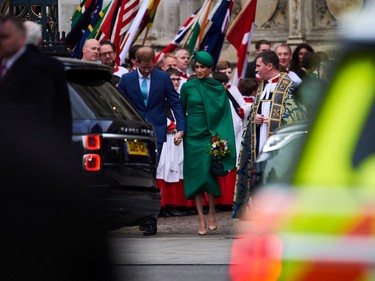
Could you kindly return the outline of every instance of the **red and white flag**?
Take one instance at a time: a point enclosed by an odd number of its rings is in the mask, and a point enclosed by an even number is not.
[[[125,36],[124,40],[122,40],[121,44],[119,49],[120,53],[119,57],[120,61],[120,66],[123,62],[124,64],[125,59],[128,54],[129,50],[133,43],[134,39],[137,34],[137,31],[148,8],[149,4],[151,0],[144,0],[135,16],[135,17],[130,26],[128,31]]]
[[[108,11],[103,19],[102,25],[100,27],[100,36],[99,41],[106,40],[110,40],[116,47],[118,55],[123,41],[133,21],[136,16],[139,9],[139,0],[112,0]],[[118,57],[116,63],[119,64],[119,59]]]
[[[121,8],[121,1],[119,0],[113,0],[109,3],[109,7],[106,14],[105,14],[103,18],[102,23],[99,28],[99,36],[96,38],[100,41],[105,40],[110,40],[110,39],[112,35],[112,30],[113,30],[116,23],[117,16],[118,12]]]
[[[253,32],[257,0],[248,0],[230,27],[227,33],[226,37],[229,42],[234,46],[237,51],[238,62],[237,67],[232,78],[232,85],[238,86],[239,81],[245,77],[246,70],[248,59],[248,50],[251,44],[251,40]]]
[[[118,48],[120,46],[123,40],[125,35],[128,31],[129,30],[133,20],[137,14],[139,7],[139,0],[130,0],[128,1],[122,1],[122,5],[120,11],[118,11],[118,20],[117,20],[115,28],[112,33],[111,40]]]

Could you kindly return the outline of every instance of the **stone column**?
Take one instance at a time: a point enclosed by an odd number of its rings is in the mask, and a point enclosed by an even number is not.
[[[180,10],[179,15],[180,21],[180,25],[182,25],[194,11],[195,11],[203,4],[204,0],[180,0]]]
[[[59,30],[60,32],[65,31],[67,35],[70,32],[71,28],[71,18],[77,8],[80,4],[82,0],[59,0],[58,3],[58,10],[59,26]],[[105,7],[104,4],[103,2],[103,7]],[[105,2],[108,3],[108,0]]]
[[[289,0],[289,34],[287,42],[290,45],[296,45],[305,42],[304,33],[304,24],[303,24],[305,19],[304,10],[305,0]]]
[[[148,34],[146,44],[148,45],[152,45],[157,48],[169,44],[174,37],[177,33],[179,26],[179,1],[173,0],[164,0],[160,2],[157,10],[155,18],[154,23]],[[144,32],[141,37],[145,36]]]

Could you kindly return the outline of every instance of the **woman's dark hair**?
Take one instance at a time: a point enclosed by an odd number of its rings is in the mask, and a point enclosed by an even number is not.
[[[295,71],[299,69],[300,68],[300,64],[298,56],[301,49],[305,49],[312,53],[314,53],[315,52],[311,45],[310,45],[306,43],[302,43],[298,45],[297,46],[292,53],[292,57],[290,66],[290,70]]]

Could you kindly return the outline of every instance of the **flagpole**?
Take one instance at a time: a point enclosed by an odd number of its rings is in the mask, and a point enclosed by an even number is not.
[[[146,41],[148,33],[150,28],[148,27],[147,26],[146,31],[142,42],[142,46],[146,45],[145,44],[145,40]]]
[[[124,47],[119,49],[121,52],[119,56],[120,60],[120,63],[123,63],[125,59],[126,55],[128,55],[129,50],[132,44],[139,26],[140,26],[142,20],[148,7],[150,0],[144,0],[135,17],[127,33],[126,32],[126,37],[124,41],[126,40],[126,42],[123,46],[123,44],[120,44]]]
[[[194,22],[188,32],[188,34],[187,39],[186,39],[184,44],[181,46],[186,47],[187,43],[189,40],[192,34],[194,27],[199,19],[201,12],[202,14],[203,7],[203,5],[200,10],[197,13],[194,18]]]
[[[210,0],[208,4],[208,8],[206,10],[206,14],[205,12],[204,16],[200,32],[198,38],[198,45],[197,43],[198,47],[202,41],[203,34],[208,22],[209,21],[207,21],[211,6],[212,2],[212,0]]]
[[[99,40],[100,37],[102,33],[101,30],[98,30],[98,31],[95,36],[94,39]]]

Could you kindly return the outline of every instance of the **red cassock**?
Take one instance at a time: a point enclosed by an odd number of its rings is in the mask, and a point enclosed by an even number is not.
[[[161,207],[169,206],[182,207],[194,207],[195,205],[194,200],[188,200],[185,198],[183,180],[181,180],[178,182],[166,182],[161,179],[157,179],[157,185],[161,192]],[[229,172],[227,176],[223,177],[218,177],[219,182],[221,191],[221,196],[215,199],[216,205],[225,205],[232,206],[233,203],[234,189],[236,177],[236,169],[234,169]],[[203,202],[205,206],[208,205],[208,201],[207,196],[205,201]]]

